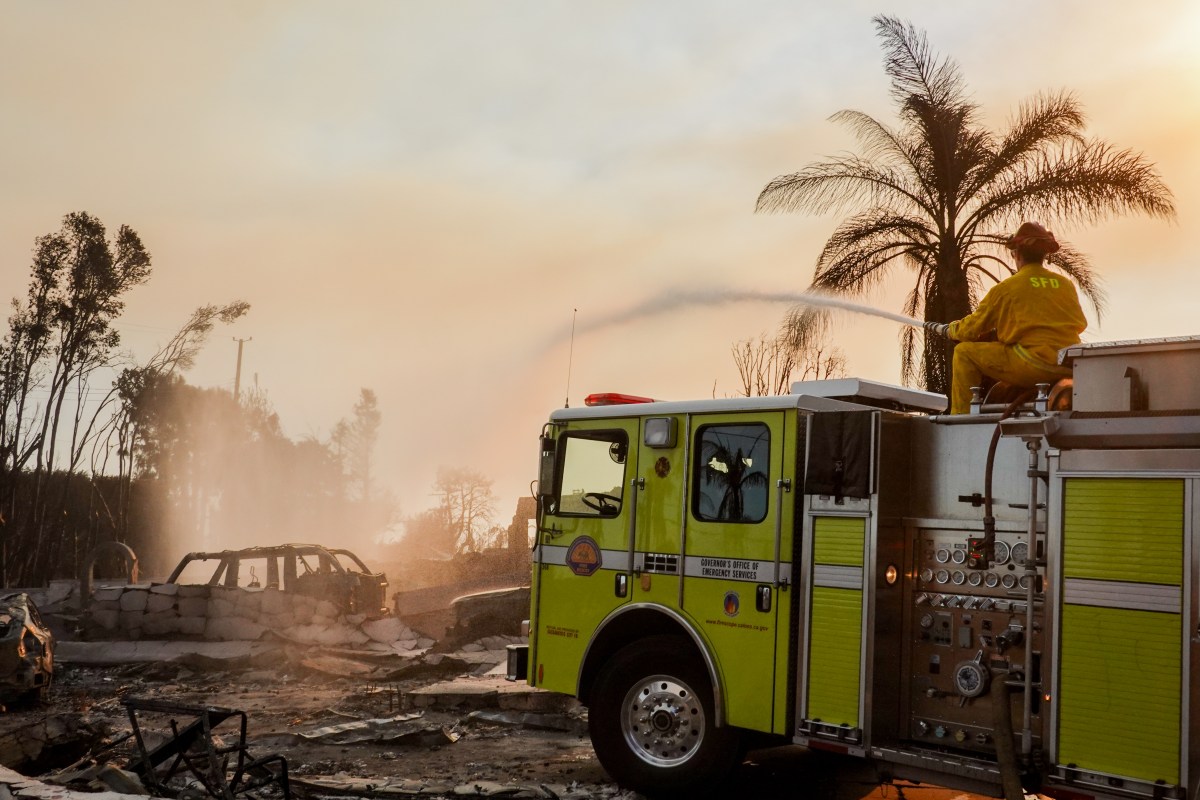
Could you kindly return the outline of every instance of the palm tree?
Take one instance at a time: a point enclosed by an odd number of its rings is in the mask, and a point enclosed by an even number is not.
[[[760,192],[755,210],[824,212],[858,209],[840,223],[820,253],[810,291],[860,295],[877,286],[898,263],[915,271],[917,280],[905,300],[904,314],[945,323],[968,315],[988,282],[997,282],[1015,270],[1003,258],[1002,241],[1021,220],[1034,219],[1048,225],[1094,223],[1111,215],[1135,212],[1169,220],[1175,213],[1171,194],[1150,163],[1139,154],[1083,135],[1084,115],[1076,98],[1065,92],[1038,95],[1022,104],[1008,130],[998,134],[980,126],[979,107],[968,98],[957,64],[932,52],[923,32],[890,16],[872,18],[885,52],[885,68],[899,112],[899,128],[892,128],[862,112],[843,109],[830,119],[850,126],[862,147],[860,153],[831,158],[774,179]],[[907,327],[902,336],[902,379],[907,383],[919,378],[930,391],[945,392],[949,385],[951,343],[926,339],[919,369],[915,357],[917,331]],[[1066,245],[1048,260],[1074,279],[1100,316],[1105,297],[1085,255]],[[799,346],[824,325],[821,312],[799,306],[785,324]]]

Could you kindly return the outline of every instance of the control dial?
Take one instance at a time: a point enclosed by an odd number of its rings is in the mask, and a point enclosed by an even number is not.
[[[988,688],[990,674],[986,667],[973,660],[960,663],[955,669],[953,680],[956,691],[965,698],[974,698],[983,694]]]

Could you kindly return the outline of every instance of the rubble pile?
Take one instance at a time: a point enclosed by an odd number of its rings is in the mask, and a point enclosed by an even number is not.
[[[345,614],[332,602],[271,588],[233,587],[163,583],[129,585],[96,589],[86,614],[86,622],[109,637],[129,639],[191,637],[222,641],[257,641],[270,632],[293,642],[330,647],[345,647],[403,654],[428,649],[434,641],[421,636],[395,617],[369,618],[360,614]]]

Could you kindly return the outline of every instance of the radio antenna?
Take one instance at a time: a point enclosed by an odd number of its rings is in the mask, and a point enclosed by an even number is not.
[[[575,324],[577,313],[577,308],[573,309],[571,334],[570,341],[568,367],[566,389],[566,395],[564,404],[564,408],[569,408],[569,393],[572,363],[573,359],[573,346],[575,331]]]

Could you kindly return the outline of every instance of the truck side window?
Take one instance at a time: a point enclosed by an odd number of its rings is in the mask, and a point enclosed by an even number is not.
[[[697,433],[696,461],[693,466],[692,479],[693,514],[698,520],[726,522],[757,523],[766,518],[768,503],[768,479],[770,448],[769,428],[763,424],[741,424],[737,425],[712,425],[701,427]]]
[[[567,515],[616,517],[621,511],[629,439],[625,431],[605,431],[569,432],[560,437],[561,476],[556,513]]]

